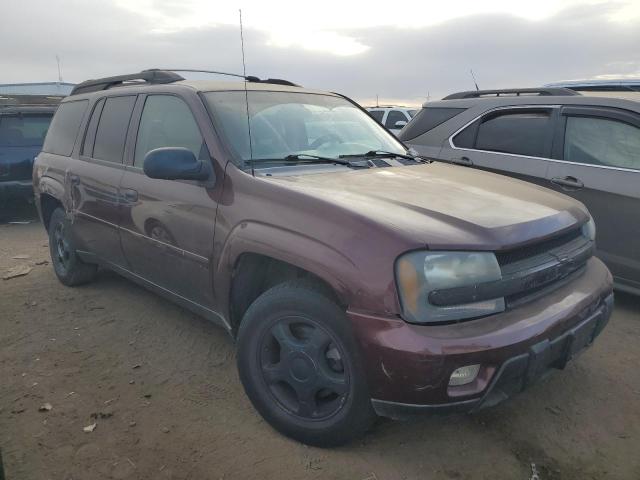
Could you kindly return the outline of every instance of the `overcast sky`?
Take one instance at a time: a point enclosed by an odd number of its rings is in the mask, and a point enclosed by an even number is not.
[[[217,2],[205,0],[2,0],[2,27],[0,31],[0,83],[56,81],[56,53],[61,59],[64,81],[77,82],[90,78],[133,72],[152,67],[175,67],[213,69],[242,73],[238,12],[240,6],[243,12],[247,73],[260,76],[285,78],[305,86],[344,93],[368,105],[379,95],[380,102],[419,104],[428,98],[436,99],[452,92],[474,88],[469,70],[473,68],[480,88],[536,86],[557,80],[602,77],[640,77],[640,0],[607,2],[570,0],[505,1],[501,0],[465,1],[389,1],[381,2],[313,1],[271,1]]]

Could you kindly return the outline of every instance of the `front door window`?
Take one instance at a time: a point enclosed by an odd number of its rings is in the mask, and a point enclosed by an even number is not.
[[[151,150],[164,147],[183,147],[192,151],[197,159],[205,159],[203,139],[195,120],[188,106],[180,98],[169,95],[152,95],[146,99],[138,132],[135,151],[134,166],[142,168],[145,156]]]

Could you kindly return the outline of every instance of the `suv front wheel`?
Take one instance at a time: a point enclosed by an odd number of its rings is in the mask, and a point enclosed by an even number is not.
[[[303,443],[319,446],[333,446],[343,444],[365,432],[371,425],[375,417],[370,400],[363,370],[345,313],[340,307],[305,281],[290,281],[274,287],[263,294],[249,307],[242,321],[238,337],[238,367],[241,380],[248,396],[259,413],[278,431]]]
[[[59,207],[54,210],[51,216],[48,229],[50,253],[54,270],[58,279],[65,285],[70,286],[74,286],[90,282],[95,277],[98,267],[94,264],[84,263],[78,256],[75,250],[72,239],[70,222],[67,218],[63,209]]]

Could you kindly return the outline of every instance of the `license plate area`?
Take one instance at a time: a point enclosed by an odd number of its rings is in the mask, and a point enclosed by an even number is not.
[[[530,347],[529,352],[529,359],[526,374],[526,385],[535,382],[552,368],[563,369],[569,361],[591,344],[596,334],[596,330],[599,322],[605,314],[605,308],[601,307],[585,320],[556,339],[550,340],[545,340]]]

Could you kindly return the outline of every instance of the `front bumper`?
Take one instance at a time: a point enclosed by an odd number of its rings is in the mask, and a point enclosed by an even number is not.
[[[33,198],[34,193],[32,180],[28,180],[0,181],[0,200],[13,199],[28,199]]]
[[[379,415],[395,418],[400,418],[423,412],[467,412],[494,405],[526,387],[553,368],[563,368],[573,355],[590,344],[606,325],[613,307],[612,282],[611,275],[600,260],[593,258],[588,261],[584,273],[576,279],[541,298],[494,316],[452,325],[432,326],[412,325],[396,318],[384,318],[350,311],[349,314],[364,357],[373,405]],[[448,385],[450,375],[456,368],[473,364],[482,364],[478,378],[469,385],[454,387]]]

